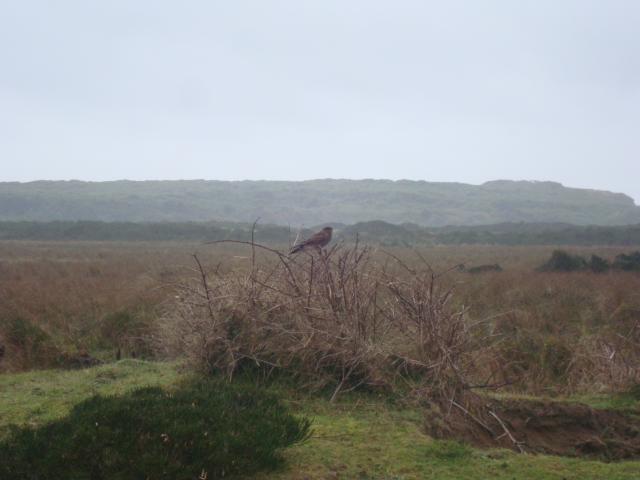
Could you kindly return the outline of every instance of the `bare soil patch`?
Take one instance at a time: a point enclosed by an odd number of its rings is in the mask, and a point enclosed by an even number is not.
[[[458,408],[430,407],[427,411],[426,427],[427,433],[436,438],[446,438],[458,440],[483,448],[502,447],[524,452],[576,457],[594,458],[609,461],[640,458],[640,415],[618,411],[595,409],[583,404],[546,401],[506,400],[492,403],[486,406],[486,412],[494,412],[502,424],[490,414],[482,418],[476,415],[472,417]]]

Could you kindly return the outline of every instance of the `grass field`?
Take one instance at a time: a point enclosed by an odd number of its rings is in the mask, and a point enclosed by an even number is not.
[[[207,245],[182,243],[36,242],[0,242],[0,341],[8,347],[0,365],[0,436],[7,434],[9,425],[39,425],[65,415],[73,405],[94,394],[117,395],[145,385],[179,389],[180,382],[194,374],[178,361],[157,361],[152,344],[158,318],[177,300],[178,284],[199,274],[194,264],[194,252],[210,274],[221,275],[250,271],[252,251],[243,245]],[[375,249],[373,260],[397,269],[390,260],[395,256],[413,268],[428,264],[440,272],[459,264],[470,266],[499,263],[504,271],[473,275],[454,269],[442,279],[444,286],[455,288],[450,307],[466,309],[467,322],[488,321],[489,337],[499,336],[496,361],[518,380],[489,395],[504,399],[544,399],[565,402],[581,401],[594,407],[624,411],[640,417],[640,405],[636,394],[629,393],[638,374],[636,344],[640,329],[640,276],[635,273],[544,273],[535,271],[552,253],[553,247],[435,247],[419,249],[420,257],[408,249]],[[283,396],[296,414],[312,418],[314,434],[309,441],[286,451],[287,468],[259,477],[266,479],[425,479],[640,479],[640,461],[605,462],[575,458],[539,455],[520,455],[505,449],[480,450],[454,441],[433,440],[424,431],[425,416],[421,408],[384,396],[353,392],[339,396],[336,402],[329,402],[330,394],[299,391],[293,387],[275,384],[268,387]],[[63,370],[59,359],[72,357],[82,351],[107,363],[85,370]],[[611,258],[629,248],[569,248],[572,253]],[[258,251],[256,262],[270,262],[269,257]]]
[[[285,452],[287,463],[285,469],[257,477],[265,480],[322,479],[495,479],[637,479],[640,474],[640,461],[609,463],[548,456],[520,455],[507,450],[478,450],[452,441],[434,441],[424,434],[421,426],[423,419],[419,409],[401,406],[370,395],[352,394],[333,404],[322,398],[310,396],[284,387],[270,387],[285,396],[296,414],[309,416],[313,421],[313,434],[310,440]],[[135,388],[154,385],[175,389],[189,374],[180,372],[177,364],[128,360],[123,360],[112,364],[79,371],[40,371],[0,375],[0,433],[10,424],[38,425],[65,415],[75,403],[93,394],[119,394]]]
[[[20,318],[22,330],[40,329],[38,342],[23,342],[0,363],[0,372],[52,366],[61,354],[88,351],[102,359],[114,359],[118,347],[127,355],[143,355],[148,349],[139,340],[148,335],[158,317],[174,299],[177,284],[197,274],[192,254],[197,254],[204,267],[222,274],[249,270],[252,250],[243,245],[209,245],[182,243],[103,242],[0,242],[0,337],[7,323]],[[611,389],[611,381],[621,383],[611,372],[595,371],[592,366],[583,366],[584,353],[603,348],[599,355],[610,355],[609,346],[596,342],[598,335],[607,335],[613,343],[618,334],[626,335],[640,330],[637,324],[640,317],[640,275],[632,272],[611,272],[599,275],[588,272],[564,273],[534,272],[551,254],[553,247],[515,247],[470,246],[421,248],[416,251],[438,272],[462,263],[468,267],[500,263],[503,272],[474,275],[452,270],[442,281],[455,288],[451,302],[458,308],[465,308],[470,319],[476,321],[490,319],[496,330],[511,335],[511,343],[504,347],[522,353],[516,362],[528,372],[515,389],[521,393],[554,394],[567,387],[589,393]],[[424,266],[413,250],[405,248],[386,249],[376,248],[373,254],[375,261],[393,266],[392,254],[411,265]],[[586,256],[597,254],[609,259],[630,249],[606,247],[596,248],[575,247],[569,251]],[[572,375],[569,379],[563,377],[568,352],[581,348],[571,359]],[[271,262],[272,258],[258,250],[256,262]]]

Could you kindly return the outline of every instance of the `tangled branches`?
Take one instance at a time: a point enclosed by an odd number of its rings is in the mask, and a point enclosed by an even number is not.
[[[194,365],[204,370],[222,372],[230,378],[241,371],[256,370],[267,376],[274,371],[284,371],[312,389],[331,388],[333,400],[339,393],[358,388],[402,389],[451,398],[468,388],[476,366],[474,359],[479,347],[473,327],[467,324],[464,311],[449,307],[453,289],[440,287],[440,278],[425,264],[422,270],[410,269],[398,259],[391,259],[394,269],[374,261],[370,247],[336,245],[332,248],[290,257],[270,248],[251,242],[243,242],[252,248],[251,267],[247,272],[233,271],[227,274],[209,274],[196,256],[196,274],[191,281],[180,286],[176,301],[170,305],[162,323],[161,347],[170,355],[186,354]],[[256,262],[256,248],[267,253],[271,260]]]

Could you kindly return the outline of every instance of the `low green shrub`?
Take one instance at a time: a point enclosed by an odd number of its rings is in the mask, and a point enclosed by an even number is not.
[[[576,255],[572,255],[563,250],[554,250],[549,260],[539,268],[540,271],[563,272],[577,271],[586,269],[588,265],[586,261],[583,257]]]
[[[5,354],[11,361],[14,367],[29,368],[55,365],[57,359],[60,353],[49,334],[37,325],[25,318],[18,316],[11,316],[6,318],[0,318],[0,338],[3,338],[4,347],[9,352]]]
[[[613,268],[615,268],[627,271],[640,271],[640,251],[636,251],[628,254],[621,254],[616,256],[613,264]]]
[[[15,426],[11,433],[0,445],[0,478],[7,480],[67,478],[72,479],[195,479],[200,476],[209,479],[251,474],[261,470],[275,468],[282,460],[278,452],[283,448],[307,439],[310,431],[310,420],[293,417],[277,397],[251,386],[209,381],[189,384],[174,393],[155,388],[143,388],[121,397],[95,396],[75,406],[66,418],[37,428]]]
[[[605,259],[597,255],[593,254],[589,262],[589,267],[592,272],[596,273],[600,273],[605,272],[609,270],[610,266],[609,262]]]
[[[640,384],[635,384],[630,387],[626,393],[626,394],[634,400],[639,401],[640,401]]]
[[[592,255],[589,261],[578,255],[573,255],[563,250],[555,250],[552,254],[551,258],[544,264],[538,268],[539,271],[564,272],[586,270],[588,269],[595,273],[607,272],[610,268],[627,271],[640,271],[640,251],[617,255],[611,264],[605,259],[597,255]]]
[[[487,264],[485,265],[481,265],[469,268],[466,271],[471,274],[476,274],[490,272],[501,272],[503,271],[502,267],[498,264]]]
[[[101,319],[98,331],[99,337],[97,343],[98,347],[122,351],[126,354],[136,357],[151,357],[152,355],[150,346],[148,340],[151,330],[151,324],[144,316],[138,313],[125,310],[121,310],[107,314]]]

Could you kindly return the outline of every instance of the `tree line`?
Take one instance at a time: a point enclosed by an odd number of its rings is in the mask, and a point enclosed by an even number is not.
[[[411,224],[396,225],[380,221],[345,225],[333,223],[336,239],[348,242],[355,241],[356,237],[362,242],[386,246],[445,245],[483,244],[494,245],[607,245],[629,246],[640,245],[640,224],[621,226],[580,226],[561,224],[507,223],[483,226],[426,228]],[[279,225],[224,222],[148,222],[55,221],[51,222],[0,221],[0,240],[83,241],[188,241],[199,242],[231,239],[247,241],[253,237],[262,243],[289,244],[297,235],[305,236],[324,225],[310,227],[301,230]]]

